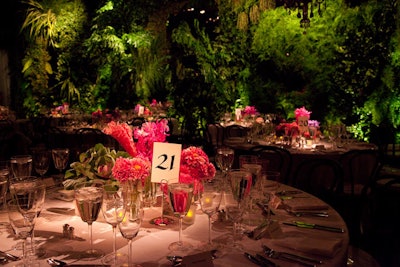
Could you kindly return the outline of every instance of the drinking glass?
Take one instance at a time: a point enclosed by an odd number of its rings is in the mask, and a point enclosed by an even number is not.
[[[75,203],[80,216],[82,220],[88,224],[88,228],[90,244],[90,249],[81,254],[81,259],[92,260],[101,257],[104,253],[100,250],[93,249],[92,226],[93,222],[97,220],[102,205],[103,199],[103,191],[102,185],[96,184],[92,182],[83,182],[75,185]]]
[[[117,189],[115,188],[106,188],[105,186],[103,196],[102,211],[105,221],[112,226],[113,236],[113,253],[109,254],[102,259],[105,264],[111,264],[114,266],[121,265],[121,260],[127,255],[121,254],[116,252],[116,228],[119,223],[121,223],[125,215],[126,210],[126,206],[123,196],[124,196],[123,191],[121,187]]]
[[[59,170],[60,173],[63,173],[62,172],[67,166],[69,158],[69,149],[65,148],[59,148],[55,149],[52,149],[52,157],[55,168]]]
[[[143,209],[142,203],[138,200],[133,204],[131,199],[125,197],[124,201],[127,208],[124,216],[122,220],[118,223],[118,227],[123,237],[128,240],[128,266],[131,267],[136,267],[134,266],[140,267],[140,265],[133,264],[132,254],[132,241],[137,235],[141,226],[143,219],[144,214]]]
[[[30,176],[31,175],[32,167],[32,156],[30,155],[18,155],[11,157],[11,161],[10,159],[12,173],[14,177],[26,176]]]
[[[221,185],[219,184],[218,180],[207,181],[203,182],[203,190],[200,194],[200,203],[201,209],[208,217],[208,242],[200,247],[201,250],[208,251],[217,247],[212,243],[211,234],[211,217],[218,212],[221,202],[223,193],[221,189]]]
[[[230,183],[230,191],[226,194],[225,201],[225,206],[228,217],[233,223],[233,238],[232,247],[235,248],[242,249],[242,246],[236,242],[239,239],[241,228],[240,224],[244,213],[248,207],[251,185],[252,175],[250,172],[243,170],[232,170],[229,175]]]
[[[168,185],[169,200],[172,209],[175,214],[179,215],[179,241],[171,243],[168,248],[174,251],[182,251],[184,252],[190,250],[192,247],[192,245],[188,243],[182,241],[182,219],[187,213],[190,207],[192,202],[193,192],[193,184],[176,183],[172,183]]]
[[[23,176],[23,177],[10,178],[10,190],[11,198],[16,200],[19,205],[29,205],[29,201],[34,201],[35,208],[36,212],[36,218],[38,218],[43,208],[45,202],[46,186],[42,181],[38,180],[36,176]],[[30,236],[30,244],[32,255],[36,255],[36,245],[34,238],[34,229],[33,229]],[[18,243],[16,247],[18,248]]]
[[[169,197],[168,196],[168,181],[164,179],[163,179],[159,185],[160,186],[161,196],[161,212],[160,216],[151,219],[151,222],[158,226],[166,226],[174,222],[173,218],[165,217],[164,214],[165,198]]]
[[[8,161],[0,161],[0,209],[1,211],[6,204],[6,196],[8,187],[8,183],[10,174],[10,162]]]
[[[22,263],[18,266],[28,266],[27,247],[27,238],[30,237],[33,231],[37,215],[36,210],[36,206],[34,202],[26,199],[22,202],[23,197],[21,195],[18,202],[17,198],[7,201],[7,206],[9,221],[13,231],[16,237],[23,240],[22,245]]]
[[[49,168],[50,164],[50,152],[47,150],[37,150],[33,152],[33,166],[35,170],[35,172],[41,176],[42,177],[46,174]]]
[[[217,165],[224,174],[226,177],[226,175],[232,167],[234,160],[234,150],[229,148],[218,148],[217,151],[217,155],[216,153],[215,160]]]

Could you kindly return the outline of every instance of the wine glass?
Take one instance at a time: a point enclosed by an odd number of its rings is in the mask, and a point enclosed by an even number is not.
[[[12,199],[7,202],[7,208],[9,220],[11,226],[14,233],[17,238],[23,240],[22,245],[22,263],[18,266],[28,266],[27,247],[27,240],[31,235],[33,231],[36,219],[37,214],[35,208],[35,204],[31,203],[32,205],[21,208],[21,207],[16,199]]]
[[[108,188],[104,187],[103,201],[102,206],[102,211],[104,218],[108,224],[112,225],[113,237],[113,253],[110,254],[104,257],[103,262],[106,264],[111,264],[114,266],[120,265],[121,261],[126,255],[122,254],[116,252],[116,228],[119,223],[121,223],[125,215],[126,209],[126,204],[123,197],[122,189],[121,187],[117,188]]]
[[[32,167],[32,156],[30,155],[15,155],[17,156],[12,156],[10,160],[11,165],[11,169],[14,177],[26,176],[30,176],[31,175]]]
[[[236,242],[239,238],[240,233],[241,229],[240,224],[244,213],[248,207],[251,186],[252,176],[250,172],[243,170],[232,170],[229,177],[230,183],[230,191],[226,194],[225,201],[225,206],[228,218],[233,222],[233,239],[232,246],[233,248],[242,249],[242,246]]]
[[[211,217],[218,212],[221,202],[223,193],[221,190],[221,186],[217,180],[212,180],[210,181],[205,181],[203,184],[203,190],[200,194],[200,203],[201,209],[208,217],[208,242],[200,247],[201,250],[208,251],[217,247],[212,243],[211,236]]]
[[[225,177],[232,167],[234,159],[234,150],[230,148],[218,148],[217,151],[217,155],[216,153],[215,160],[217,165],[224,174]]]
[[[42,177],[46,174],[49,168],[50,162],[50,152],[47,150],[35,150],[33,153],[33,166],[35,170],[35,172],[41,176]]]
[[[172,209],[175,214],[179,215],[179,241],[171,243],[168,248],[174,251],[180,251],[184,252],[190,250],[192,247],[192,245],[188,243],[182,241],[182,219],[187,213],[190,207],[192,202],[193,192],[193,184],[176,183],[172,183],[168,185],[169,200]]]
[[[36,176],[25,176],[21,177],[18,177],[10,179],[10,192],[12,199],[15,199],[21,205],[28,205],[21,201],[34,201],[36,208],[36,214],[37,212],[36,218],[38,218],[43,208],[45,202],[46,186],[42,181],[38,180]],[[36,245],[34,238],[34,229],[33,229],[30,236],[30,243],[31,251],[32,255],[36,255]],[[35,194],[32,196],[26,196],[33,193]],[[18,244],[16,247],[18,248]]]
[[[10,173],[10,162],[8,161],[0,161],[0,210],[2,210],[4,206],[5,208],[6,202],[6,198]]]
[[[89,231],[90,249],[86,251],[82,254],[82,259],[91,260],[101,257],[104,253],[100,250],[93,249],[92,226],[93,222],[96,221],[100,212],[103,200],[103,191],[102,185],[97,184],[92,182],[83,182],[75,184],[75,203],[80,216],[82,220],[88,224]]]
[[[55,168],[61,173],[67,166],[69,158],[69,149],[67,148],[58,148],[56,149],[52,149],[52,157]]]
[[[122,220],[118,223],[118,227],[123,237],[128,240],[128,266],[131,267],[136,267],[134,266],[140,267],[140,265],[134,265],[132,258],[132,241],[137,235],[141,226],[143,219],[144,213],[142,204],[140,200],[136,200],[134,204],[130,198],[124,198],[124,201],[127,208],[124,216]]]

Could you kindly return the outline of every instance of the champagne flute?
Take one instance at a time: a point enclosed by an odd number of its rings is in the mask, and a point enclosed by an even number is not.
[[[122,220],[118,223],[118,227],[123,237],[128,240],[128,266],[131,267],[136,267],[134,266],[140,267],[140,265],[133,264],[132,254],[132,246],[133,240],[137,235],[141,226],[143,219],[144,213],[142,204],[140,200],[136,200],[136,203],[130,203],[133,201],[129,198],[124,198],[124,201],[127,208],[125,214]]]
[[[105,186],[104,191],[102,209],[103,216],[107,223],[112,226],[113,236],[113,253],[109,254],[102,259],[105,264],[111,264],[114,266],[120,265],[121,261],[126,255],[122,254],[116,252],[116,228],[119,223],[121,223],[125,215],[126,209],[126,205],[125,205],[121,186],[117,189],[113,188],[106,188]]]
[[[201,250],[208,251],[217,247],[212,243],[211,234],[211,217],[218,212],[220,205],[223,193],[221,190],[221,187],[217,180],[213,180],[209,181],[205,181],[203,184],[203,191],[201,192],[200,201],[201,210],[208,216],[208,242],[200,247]]]
[[[168,185],[169,198],[170,204],[172,209],[175,214],[179,215],[179,241],[171,243],[168,248],[174,251],[180,251],[184,252],[190,250],[192,247],[192,245],[188,243],[182,241],[182,219],[187,213],[190,207],[192,202],[193,192],[193,184],[176,183],[172,183]]]
[[[35,170],[35,172],[41,176],[42,177],[46,174],[49,168],[50,164],[50,152],[47,150],[37,150],[33,152],[33,166]]]
[[[82,220],[88,224],[90,245],[90,249],[86,251],[82,254],[82,259],[88,260],[92,260],[100,257],[104,254],[101,250],[93,249],[92,226],[93,222],[96,221],[100,212],[103,200],[103,188],[98,184],[91,182],[83,182],[75,185],[75,203],[80,216]]]

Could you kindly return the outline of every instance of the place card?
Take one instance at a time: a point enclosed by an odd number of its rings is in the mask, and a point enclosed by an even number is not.
[[[163,180],[167,180],[169,184],[170,183],[179,182],[179,178],[181,155],[182,145],[180,144],[171,143],[155,142],[153,146],[152,170],[151,175],[151,182],[159,183]]]

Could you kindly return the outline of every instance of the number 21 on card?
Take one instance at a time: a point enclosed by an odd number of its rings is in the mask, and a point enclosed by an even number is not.
[[[178,182],[179,180],[179,175],[181,155],[181,151],[182,147],[181,144],[155,142],[153,146],[152,170],[151,175],[151,182],[159,183],[163,180],[167,180],[169,183]]]

